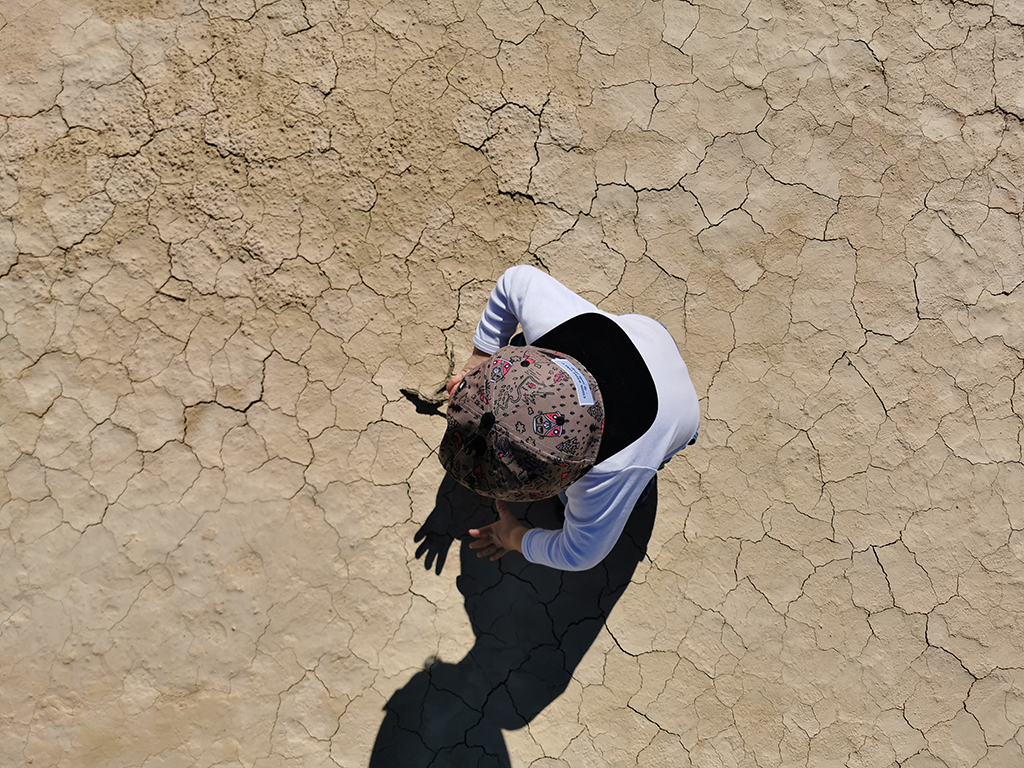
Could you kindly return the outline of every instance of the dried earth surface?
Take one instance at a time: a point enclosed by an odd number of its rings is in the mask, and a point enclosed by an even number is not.
[[[985,767],[1024,766],[1024,466],[1021,461],[1024,339],[1024,6],[1017,0],[694,0],[0,0],[0,765],[81,768],[367,766],[376,747],[403,745],[398,765]],[[469,353],[472,331],[494,279],[513,263],[535,263],[612,313],[639,312],[661,319],[678,340],[702,401],[701,439],[660,472],[655,518],[628,570],[609,565],[575,581],[508,557],[499,564],[470,563],[457,530],[418,560],[416,533],[450,499],[436,455],[444,416],[400,390],[432,395]],[[564,621],[619,576],[613,608]],[[514,635],[525,654],[496,681],[486,659],[508,654]],[[543,656],[551,674],[518,675]]]

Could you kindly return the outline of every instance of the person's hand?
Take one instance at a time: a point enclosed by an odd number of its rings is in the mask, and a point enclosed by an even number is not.
[[[446,386],[449,402],[455,390],[466,374],[488,360],[491,355],[478,349],[474,346],[473,352],[468,360],[461,370],[452,376]]]
[[[469,530],[469,534],[479,539],[469,544],[470,548],[478,550],[477,557],[484,557],[489,556],[491,561],[495,561],[511,550],[522,552],[522,541],[525,534],[529,529],[519,523],[517,519],[510,511],[506,503],[497,499],[496,506],[499,516],[499,521],[482,528]]]

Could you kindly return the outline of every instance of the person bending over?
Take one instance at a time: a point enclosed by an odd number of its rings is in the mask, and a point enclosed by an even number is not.
[[[537,268],[523,264],[509,269],[498,279],[476,329],[470,359],[448,382],[447,428],[439,449],[440,462],[457,481],[480,494],[497,499],[498,522],[470,532],[478,556],[495,560],[512,550],[521,552],[528,561],[564,570],[586,570],[600,563],[615,545],[635,504],[660,467],[674,454],[695,441],[699,424],[699,401],[674,339],[660,322],[638,314],[614,315],[604,312]],[[565,503],[565,523],[561,530],[529,529],[519,523],[505,502],[541,499],[559,494]],[[513,340],[518,325],[522,334]]]

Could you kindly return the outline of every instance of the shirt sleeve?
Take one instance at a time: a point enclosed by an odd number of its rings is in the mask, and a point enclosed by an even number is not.
[[[521,325],[526,341],[530,343],[565,321],[585,312],[599,311],[595,305],[579,296],[546,273],[530,265],[518,265],[505,271],[493,289],[475,332],[473,343],[481,351],[492,354],[507,343],[515,333],[517,325]]]
[[[617,541],[639,496],[656,472],[653,468],[636,467],[617,472],[590,472],[568,488],[564,527],[559,530],[532,529],[525,534],[522,543],[523,553],[528,561],[562,570],[579,571],[594,567],[606,557]]]

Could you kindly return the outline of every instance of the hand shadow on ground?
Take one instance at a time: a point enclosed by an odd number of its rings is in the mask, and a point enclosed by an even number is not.
[[[510,762],[502,731],[522,728],[567,689],[572,674],[594,641],[646,552],[653,526],[657,501],[656,480],[644,502],[634,509],[618,542],[603,563],[585,572],[564,572],[527,562],[519,553],[511,553],[496,562],[476,557],[476,551],[469,548],[468,530],[497,520],[492,500],[480,497],[447,477],[438,491],[435,508],[415,538],[421,542],[417,557],[425,556],[425,566],[441,573],[450,543],[459,539],[462,573],[457,579],[476,640],[467,655],[456,664],[432,660],[385,704],[385,718],[374,745],[369,768],[447,768],[451,766],[510,768]],[[563,505],[555,498],[529,504],[511,504],[512,511],[532,527],[561,528],[563,519]]]

